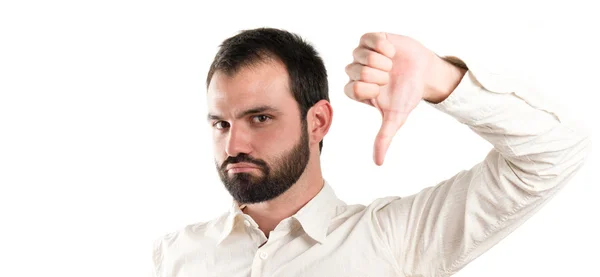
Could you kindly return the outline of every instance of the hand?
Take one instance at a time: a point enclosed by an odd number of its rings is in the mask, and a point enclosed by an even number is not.
[[[380,111],[383,119],[382,124],[374,143],[374,160],[377,165],[382,165],[387,151],[394,135],[405,122],[413,109],[419,104],[422,99],[429,97],[426,83],[429,79],[436,62],[441,59],[414,39],[404,36],[385,33],[367,33],[361,37],[359,45],[353,52],[354,61],[346,67],[346,73],[351,79],[345,87],[345,94],[353,99],[375,107]]]

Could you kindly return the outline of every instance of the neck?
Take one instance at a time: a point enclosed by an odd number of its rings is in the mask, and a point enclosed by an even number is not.
[[[270,232],[283,220],[294,215],[312,199],[316,196],[323,187],[324,183],[319,163],[309,163],[304,172],[298,181],[289,189],[284,193],[276,198],[268,201],[252,204],[248,204],[242,211],[251,216],[258,225],[260,230],[268,237]],[[318,161],[318,158],[313,160]]]

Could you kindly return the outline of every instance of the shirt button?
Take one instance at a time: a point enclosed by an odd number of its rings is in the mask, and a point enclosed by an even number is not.
[[[244,223],[247,227],[250,227],[251,224],[250,223],[248,220],[245,220]]]
[[[263,260],[268,258],[268,254],[265,252],[261,252],[260,254],[260,258],[263,259]]]

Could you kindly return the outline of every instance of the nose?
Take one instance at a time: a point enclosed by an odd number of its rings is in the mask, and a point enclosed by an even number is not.
[[[246,154],[250,154],[251,150],[251,140],[249,132],[248,132],[239,126],[231,126],[229,132],[226,144],[225,150],[228,156],[235,157],[241,153]]]

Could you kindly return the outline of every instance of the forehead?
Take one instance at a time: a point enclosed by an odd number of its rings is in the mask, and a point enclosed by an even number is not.
[[[208,89],[207,98],[207,103],[210,111],[217,112],[226,112],[261,105],[282,106],[296,103],[290,90],[289,85],[289,77],[284,65],[280,62],[276,61],[270,61],[266,62],[260,62],[256,64],[242,68],[233,75],[230,76],[218,70],[213,76]]]

